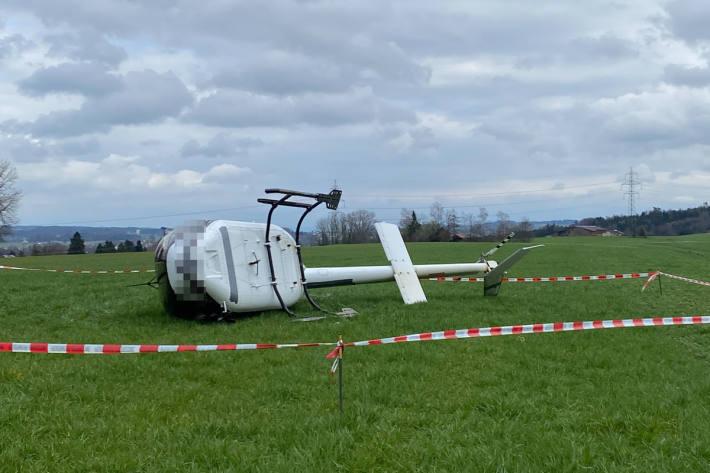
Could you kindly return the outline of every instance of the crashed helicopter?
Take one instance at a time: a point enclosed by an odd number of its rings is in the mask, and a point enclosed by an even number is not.
[[[168,313],[183,318],[202,320],[228,320],[236,314],[281,309],[292,317],[296,314],[289,308],[304,296],[316,310],[327,312],[315,303],[309,292],[310,288],[377,282],[395,280],[406,305],[427,301],[418,279],[442,275],[479,273],[484,275],[484,295],[497,296],[505,272],[534,246],[519,249],[500,264],[488,259],[512,235],[472,263],[413,265],[399,231],[395,225],[383,222],[376,223],[376,229],[390,266],[325,267],[307,268],[302,262],[300,240],[301,226],[306,216],[322,203],[330,210],[337,210],[342,191],[335,189],[326,194],[271,188],[264,192],[279,197],[275,199],[259,198],[258,202],[271,206],[265,224],[223,220],[195,222],[175,229],[165,235],[159,243],[155,253],[156,277],[163,304]],[[271,223],[274,212],[280,206],[304,209],[295,231],[295,239],[282,228]]]

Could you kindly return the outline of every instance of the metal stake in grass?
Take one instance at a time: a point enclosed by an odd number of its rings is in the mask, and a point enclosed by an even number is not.
[[[343,411],[343,348],[342,335],[339,335],[338,346],[338,350],[339,368],[340,368],[338,377],[339,389],[339,408],[342,415]]]
[[[335,359],[330,371],[331,379],[331,386],[333,383],[333,377],[336,371],[340,368],[338,375],[339,395],[339,409],[342,415],[343,411],[343,379],[342,368],[344,345],[342,341],[342,335],[339,335],[337,346],[334,350],[327,355],[327,358],[331,359]]]

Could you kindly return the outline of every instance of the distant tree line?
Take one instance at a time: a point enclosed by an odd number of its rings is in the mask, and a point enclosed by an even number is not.
[[[145,251],[142,244],[141,240],[139,240],[135,243],[130,240],[126,240],[115,245],[112,241],[108,240],[103,243],[104,244],[100,243],[97,245],[95,253],[110,253],[133,252],[140,252]]]
[[[75,232],[68,245],[59,242],[39,243],[31,245],[29,254],[33,256],[38,256],[68,254],[83,254],[87,252],[85,243],[79,232]],[[95,253],[141,252],[145,251],[141,239],[136,242],[126,240],[116,245],[112,241],[108,240],[103,243],[99,243],[96,248]],[[19,250],[16,254],[20,254]]]
[[[65,244],[57,242],[52,242],[48,243],[36,243],[32,245],[29,249],[29,254],[32,256],[43,256],[56,255],[67,254],[68,246]]]
[[[488,222],[488,211],[481,207],[477,216],[464,213],[458,214],[455,209],[445,209],[439,202],[434,202],[431,206],[428,219],[421,219],[412,209],[402,209],[399,228],[405,241],[455,241],[459,240],[486,241],[501,239],[512,231],[516,231],[516,240],[529,241],[534,235],[534,227],[526,217],[520,222],[512,222],[507,213],[501,212],[496,213],[497,222]],[[365,243],[378,241],[375,225],[375,213],[365,210],[358,210],[348,213],[333,213],[317,222],[315,234],[316,244],[323,245],[346,243]]]
[[[513,222],[507,213],[500,211],[495,214],[496,221],[489,221],[489,213],[485,207],[480,207],[477,214],[465,213],[457,213],[455,209],[446,209],[438,202],[434,202],[429,209],[429,215],[423,218],[411,209],[402,208],[399,224],[399,229],[405,241],[489,241],[500,240],[512,231],[516,233],[516,240],[529,241],[534,237],[557,236],[568,230],[569,226],[552,223],[535,228],[528,218],[524,218],[519,222]],[[635,234],[639,236],[654,235],[679,235],[710,232],[710,208],[706,202],[703,206],[681,210],[662,210],[657,207],[635,216],[621,216],[586,218],[574,223],[578,225],[593,226],[618,230],[627,235]],[[360,243],[377,241],[374,213],[364,210],[358,210],[350,213],[335,213],[318,221],[315,233],[315,243],[322,245],[342,243]]]
[[[538,238],[541,237],[552,236],[556,236],[561,234],[571,228],[567,225],[561,225],[550,223],[535,229],[533,232],[534,237]],[[574,224],[577,224],[576,220]]]
[[[579,225],[593,225],[606,228],[619,230],[628,235],[634,234],[634,229],[637,236],[664,236],[683,235],[695,233],[702,233],[710,231],[710,208],[706,201],[703,206],[681,210],[665,210],[655,207],[650,211],[645,211],[635,216],[621,216],[586,218],[579,221]]]
[[[88,242],[103,242],[108,239],[117,243],[126,239],[141,239],[145,247],[150,240],[159,240],[163,235],[162,229],[146,227],[95,227],[73,226],[32,226],[12,225],[12,232],[6,236],[5,241],[13,243],[34,242],[43,242],[56,241],[61,242],[70,240],[75,232],[79,231],[87,244],[87,251],[93,252],[94,248],[88,248]]]
[[[469,213],[457,213],[455,209],[445,209],[439,202],[435,202],[430,206],[429,219],[421,220],[414,210],[402,209],[400,218],[399,227],[405,241],[456,241],[460,240],[475,241],[487,241],[500,240],[512,232],[516,233],[516,239],[522,241],[529,241],[533,236],[534,228],[529,219],[524,218],[519,222],[513,222],[507,213],[500,211],[496,213],[496,222],[488,222],[489,213],[486,208],[480,207],[477,215]]]

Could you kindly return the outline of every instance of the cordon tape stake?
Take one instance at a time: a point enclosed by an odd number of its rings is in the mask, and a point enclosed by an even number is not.
[[[645,290],[650,284],[660,273],[660,271],[657,271],[650,274],[648,279],[644,283],[644,284],[641,289],[642,292],[645,291]]]

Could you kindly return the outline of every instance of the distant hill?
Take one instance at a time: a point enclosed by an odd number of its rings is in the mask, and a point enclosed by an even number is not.
[[[68,244],[74,233],[78,231],[81,235],[85,242],[102,242],[109,240],[116,243],[126,240],[137,241],[159,240],[162,236],[164,231],[160,228],[138,227],[99,227],[77,226],[41,226],[20,225],[12,227],[12,233],[4,238],[5,246],[12,244],[19,245],[25,244],[58,242]],[[576,220],[563,219],[565,220],[539,221],[531,222],[533,228],[537,230],[549,225],[563,227],[575,224]],[[317,239],[314,232],[303,231],[301,236],[302,244],[307,246],[317,244]],[[499,222],[488,222],[484,225],[489,232],[494,232]],[[286,228],[293,235],[293,230]]]
[[[7,243],[32,243],[55,242],[68,243],[74,233],[78,231],[86,242],[101,242],[109,240],[117,243],[126,240],[157,240],[161,238],[163,233],[162,229],[158,228],[132,227],[93,227],[71,226],[26,226],[20,225],[12,227],[12,233],[4,238]]]

